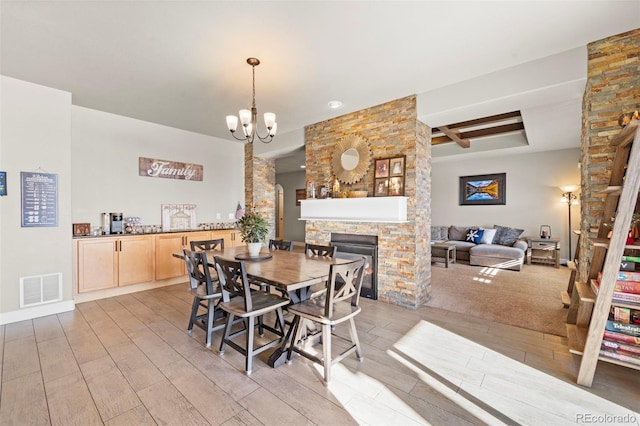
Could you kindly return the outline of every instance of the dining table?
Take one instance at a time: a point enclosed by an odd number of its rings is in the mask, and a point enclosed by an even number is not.
[[[348,263],[353,260],[310,255],[301,252],[270,249],[263,247],[258,256],[253,257],[249,256],[247,248],[239,246],[220,249],[206,250],[209,267],[215,267],[215,256],[230,260],[239,260],[244,261],[248,279],[269,285],[286,292],[292,303],[298,303],[308,299],[311,295],[313,285],[324,283],[329,279],[329,273],[330,265]],[[275,368],[285,362],[287,341],[283,341],[282,345],[275,349],[268,359],[268,364]],[[184,254],[180,252],[172,255],[178,258],[184,258]]]

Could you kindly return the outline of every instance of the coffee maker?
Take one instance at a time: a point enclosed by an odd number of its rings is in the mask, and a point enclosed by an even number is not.
[[[109,216],[110,216],[110,234],[123,234],[124,232],[124,226],[123,213],[115,213],[111,212]]]

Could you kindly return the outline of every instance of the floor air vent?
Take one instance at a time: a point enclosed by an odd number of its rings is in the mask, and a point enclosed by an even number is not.
[[[20,277],[20,307],[22,308],[48,303],[62,301],[62,273],[55,274],[51,274],[27,277]]]

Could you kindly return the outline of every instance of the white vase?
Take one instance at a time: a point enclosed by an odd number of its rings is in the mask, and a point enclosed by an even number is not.
[[[259,243],[247,243],[248,252],[251,257],[255,257],[259,256],[260,251],[262,247],[262,243],[258,242]]]

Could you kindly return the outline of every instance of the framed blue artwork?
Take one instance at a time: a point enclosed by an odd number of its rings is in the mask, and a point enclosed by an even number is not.
[[[499,173],[497,174],[491,174],[468,176],[460,177],[459,200],[460,205],[506,205],[506,173]]]

